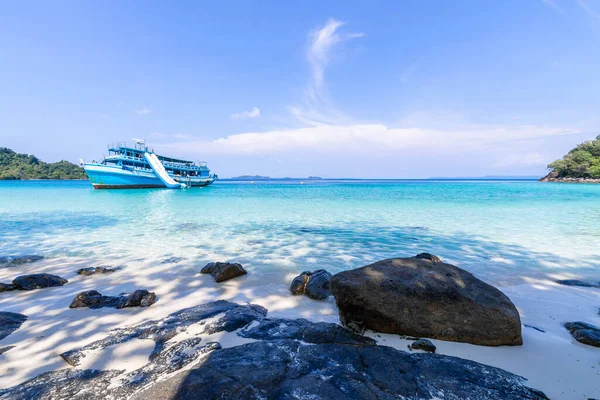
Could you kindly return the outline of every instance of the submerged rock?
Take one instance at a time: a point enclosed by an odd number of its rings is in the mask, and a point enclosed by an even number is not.
[[[79,308],[86,307],[96,309],[106,307],[126,308],[131,307],[147,307],[155,303],[156,299],[156,293],[138,289],[130,294],[122,294],[118,296],[107,296],[103,295],[99,292],[94,290],[82,292],[77,295],[69,306],[69,308]]]
[[[409,349],[414,350],[422,350],[427,352],[434,353],[436,352],[436,347],[430,340],[424,339],[418,339],[410,345],[409,344]]]
[[[380,261],[364,267],[335,274],[332,279],[332,291],[339,309],[340,319],[345,326],[355,324],[375,331],[492,346],[522,344],[520,316],[511,300],[499,290],[485,283],[466,271],[452,265],[423,258],[398,258]]]
[[[43,259],[46,257],[39,255],[25,255],[23,256],[13,256],[15,257],[8,256],[4,256],[0,257],[0,267],[10,267],[17,266],[38,261]]]
[[[589,287],[600,288],[600,282],[583,281],[574,279],[570,279],[566,280],[558,280],[555,282],[563,285],[572,286]]]
[[[33,274],[16,277],[11,284],[18,290],[30,290],[61,286],[69,282],[68,280],[56,275],[43,273],[39,274]]]
[[[304,294],[310,298],[320,300],[325,299],[331,295],[331,279],[332,275],[324,269],[320,269],[312,272],[308,271],[303,272],[292,281],[290,288],[291,293],[294,295],[299,295]]]
[[[114,268],[110,266],[98,266],[94,267],[90,267],[79,269],[77,272],[78,275],[89,276],[91,275],[104,274],[116,272],[119,268]]]
[[[240,263],[218,262],[213,262],[208,264],[199,271],[203,274],[211,274],[215,281],[215,282],[219,283],[239,276],[247,274],[247,272]]]
[[[21,327],[22,324],[26,321],[28,317],[22,314],[10,312],[0,312],[0,341]]]
[[[587,323],[581,322],[569,322],[564,324],[565,328],[569,331],[572,337],[577,341],[584,344],[597,347],[600,347],[600,327],[595,326]]]
[[[107,337],[77,350],[60,355],[74,367],[88,354],[131,340],[146,339],[156,342],[155,348],[145,365],[132,371],[66,369],[45,373],[20,385],[0,391],[0,397],[21,400],[36,398],[55,400],[98,400],[108,398],[153,399],[235,399],[239,398],[290,399],[306,398],[327,399],[359,398],[364,399],[390,399],[405,398],[414,400],[438,398],[492,400],[535,400],[548,399],[542,393],[524,386],[525,379],[500,369],[453,357],[429,354],[411,354],[375,344],[369,339],[356,337],[338,325],[297,320],[265,319],[266,309],[257,306],[218,301],[179,311],[165,318],[129,328],[116,329]],[[239,336],[254,338],[254,342],[223,349],[215,342],[203,342],[203,334],[238,331]],[[194,324],[193,333],[178,342],[174,336],[185,331]]]
[[[186,260],[186,258],[181,257],[177,257],[173,256],[175,257],[168,257],[161,261],[161,264],[180,263],[179,262]]]

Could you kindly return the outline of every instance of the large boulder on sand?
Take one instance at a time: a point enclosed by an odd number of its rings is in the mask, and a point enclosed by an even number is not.
[[[514,305],[506,295],[467,272],[455,266],[425,258],[397,258],[380,261],[364,267],[335,274],[332,279],[332,289],[338,308],[341,322],[348,326],[359,326],[381,332],[431,338],[491,346],[522,344],[520,316]]]

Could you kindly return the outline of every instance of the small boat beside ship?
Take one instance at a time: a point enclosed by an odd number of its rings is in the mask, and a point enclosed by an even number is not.
[[[123,143],[112,144],[108,146],[109,155],[99,162],[82,163],[85,171],[95,189],[149,188],[167,188],[176,189],[188,187],[205,186],[212,184],[216,178],[210,171],[205,162],[196,162],[159,155],[147,147],[145,141],[140,139],[134,139],[136,144],[130,145]]]

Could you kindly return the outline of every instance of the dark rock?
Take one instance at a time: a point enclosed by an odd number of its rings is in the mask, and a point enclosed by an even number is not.
[[[426,339],[418,339],[409,346],[409,349],[414,350],[422,350],[427,352],[434,353],[436,352],[436,346],[430,341]]]
[[[215,262],[213,263],[208,263],[201,271],[202,274],[211,274],[216,282],[218,283],[243,275],[247,274],[247,273],[241,264],[237,263],[221,262]]]
[[[303,272],[293,280],[291,285],[290,290],[293,295],[299,295],[304,294],[310,298],[318,300],[325,299],[331,295],[331,279],[332,275],[325,270],[321,269],[312,272],[308,271]]]
[[[132,293],[126,296],[121,297],[121,301],[117,304],[116,308],[121,309],[121,308],[136,307],[147,307],[155,303],[156,299],[156,293],[145,290],[138,289]]]
[[[7,291],[11,291],[16,290],[16,287],[12,284],[10,284],[0,283],[0,293],[3,292]]]
[[[6,312],[0,312],[0,341],[18,329],[27,320],[27,316],[18,313]]]
[[[331,281],[332,275],[325,270],[321,269],[313,272],[305,288],[305,295],[310,298],[320,300],[325,299],[331,295]]]
[[[313,273],[309,271],[305,271],[301,273],[301,274],[294,278],[290,286],[290,292],[294,295],[300,295],[304,294],[305,289],[307,282],[308,284],[309,279],[312,274]]]
[[[79,293],[68,307],[71,308],[77,308],[86,307],[96,309],[106,307],[126,308],[129,307],[147,307],[155,303],[156,299],[155,293],[144,290],[137,290],[130,294],[122,294],[118,296],[107,296],[103,295],[97,291],[92,290]]]
[[[354,323],[375,331],[492,346],[522,344],[520,317],[516,308],[509,298],[499,290],[485,283],[466,271],[444,262],[434,263],[428,259],[404,258],[385,260],[360,268],[335,274],[332,279],[332,289],[339,311],[341,322],[347,326]]]
[[[291,339],[313,344],[324,343],[375,345],[377,343],[372,339],[358,335],[336,324],[328,323],[314,323],[304,319],[278,319],[264,318],[256,325],[249,326],[239,331],[238,335],[242,337],[260,340],[268,340]]]
[[[99,266],[95,267],[90,267],[79,269],[77,272],[77,274],[86,276],[116,272],[119,268],[114,268],[110,266]]]
[[[273,341],[260,341],[213,352],[201,363],[191,369],[177,374],[134,395],[132,399],[162,398],[167,399],[227,399],[246,398],[259,399],[390,399],[405,398],[413,400],[439,398],[458,399],[503,399],[547,399],[541,392],[532,390],[523,385],[524,379],[502,370],[458,358],[426,354],[409,354],[389,347],[328,344],[302,345],[294,340],[277,340]]]
[[[600,328],[596,326],[587,323],[581,322],[570,322],[564,324],[565,328],[569,331],[573,338],[577,341],[584,344],[597,347],[600,347]]]
[[[24,256],[17,256],[13,257],[9,256],[4,256],[0,257],[0,267],[8,267],[19,266],[24,264],[31,263],[44,259],[44,256],[36,255],[26,255]]]
[[[69,369],[45,373],[20,385],[0,391],[0,397],[13,400],[48,399],[98,400],[107,398],[156,399],[236,399],[241,398],[290,399],[307,398],[330,399],[354,398],[367,399],[390,399],[405,398],[415,400],[432,398],[493,400],[546,400],[546,395],[523,385],[524,379],[500,369],[453,357],[428,354],[411,354],[387,347],[366,343],[334,324],[314,324],[305,320],[295,321],[263,318],[265,310],[257,306],[242,306],[225,301],[218,301],[180,311],[160,320],[114,331],[107,338],[61,356],[73,365],[92,351],[135,339],[150,339],[156,342],[155,350],[145,365],[131,372]],[[212,329],[229,329],[253,319],[258,318],[258,326],[247,325],[242,330],[258,341],[221,350],[218,343],[203,343],[201,336]],[[191,325],[206,327],[194,336],[175,343],[168,342],[178,333],[184,331]],[[339,340],[340,331],[352,339],[347,343]],[[222,322],[216,325],[202,323],[215,317]],[[312,340],[309,331],[320,332]],[[303,345],[300,340],[315,344]],[[281,339],[289,336],[297,340]],[[227,320],[238,321],[231,324]]]
[[[185,332],[190,325],[201,323],[222,313],[222,316],[208,324],[204,323],[204,328],[200,331],[209,334],[221,331],[236,330],[255,320],[262,318],[266,315],[266,309],[256,305],[242,305],[222,300],[180,310],[162,319],[151,321],[136,326],[113,330],[110,335],[103,339],[91,343],[81,348],[65,352],[59,355],[68,363],[73,366],[79,365],[81,359],[85,357],[90,351],[99,351],[110,346],[126,342],[133,339],[149,339],[154,340],[156,344],[153,356],[159,353],[166,346],[168,341],[181,332]]]
[[[20,276],[14,279],[12,283],[17,290],[30,290],[61,286],[67,283],[69,281],[57,275],[42,273],[40,274],[35,274]]]
[[[417,255],[413,258],[420,259],[422,259],[431,261],[434,263],[438,263],[442,262],[441,258],[439,258],[439,257],[429,253],[421,253]]]
[[[589,287],[600,288],[600,282],[581,281],[581,280],[570,279],[568,280],[558,280],[555,282],[563,285],[572,286]]]
[[[5,353],[15,347],[16,346],[7,346],[5,347],[1,347],[0,350],[0,355],[4,354]]]

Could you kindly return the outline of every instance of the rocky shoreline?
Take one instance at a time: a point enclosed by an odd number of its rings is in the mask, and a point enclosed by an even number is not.
[[[172,312],[164,317],[137,324],[130,323],[110,331],[104,336],[55,353],[58,365],[14,386],[0,390],[1,399],[76,399],[127,398],[142,399],[317,398],[321,399],[354,398],[381,399],[394,398],[427,399],[548,399],[541,390],[530,388],[525,377],[488,364],[439,353],[437,349],[453,342],[472,343],[475,348],[521,346],[525,341],[522,326],[541,335],[549,335],[545,329],[521,322],[518,309],[504,293],[467,272],[429,253],[421,253],[414,257],[387,259],[356,269],[333,274],[325,270],[305,271],[288,282],[287,297],[315,304],[316,310],[335,301],[340,323],[316,322],[303,318],[273,317],[263,305],[222,300],[191,303],[196,305]],[[43,292],[68,291],[72,308],[88,310],[90,317],[102,311],[97,308],[110,307],[127,316],[168,301],[166,296],[140,289],[110,297],[89,289],[90,285],[104,292],[111,277],[127,269],[104,266],[72,269],[73,277],[63,270],[58,272],[70,278],[59,285],[37,285],[31,296],[44,300]],[[241,264],[229,262],[208,263],[199,273],[213,276],[195,289],[199,295],[206,286],[245,289],[249,273]],[[600,343],[600,330],[594,325],[575,320],[566,320],[554,323],[581,345],[592,349]],[[152,346],[139,365],[94,363],[118,353],[126,354],[147,348],[149,342]],[[23,329],[23,324],[35,321],[35,316],[0,312],[8,325],[3,338]],[[556,280],[557,285],[596,290],[598,281]],[[19,350],[20,342],[0,344],[0,357]],[[409,341],[404,347],[386,345],[390,334]],[[68,289],[79,281],[86,282],[86,291]],[[42,260],[29,257],[21,261],[28,264]],[[15,296],[20,292],[12,291],[1,296]],[[19,267],[10,257],[11,269]],[[25,309],[12,309],[26,314]]]
[[[562,177],[558,177],[555,172],[550,172],[549,174],[539,179],[540,182],[545,182],[568,183],[585,183],[598,184],[600,183],[600,179],[594,178],[584,178]]]

